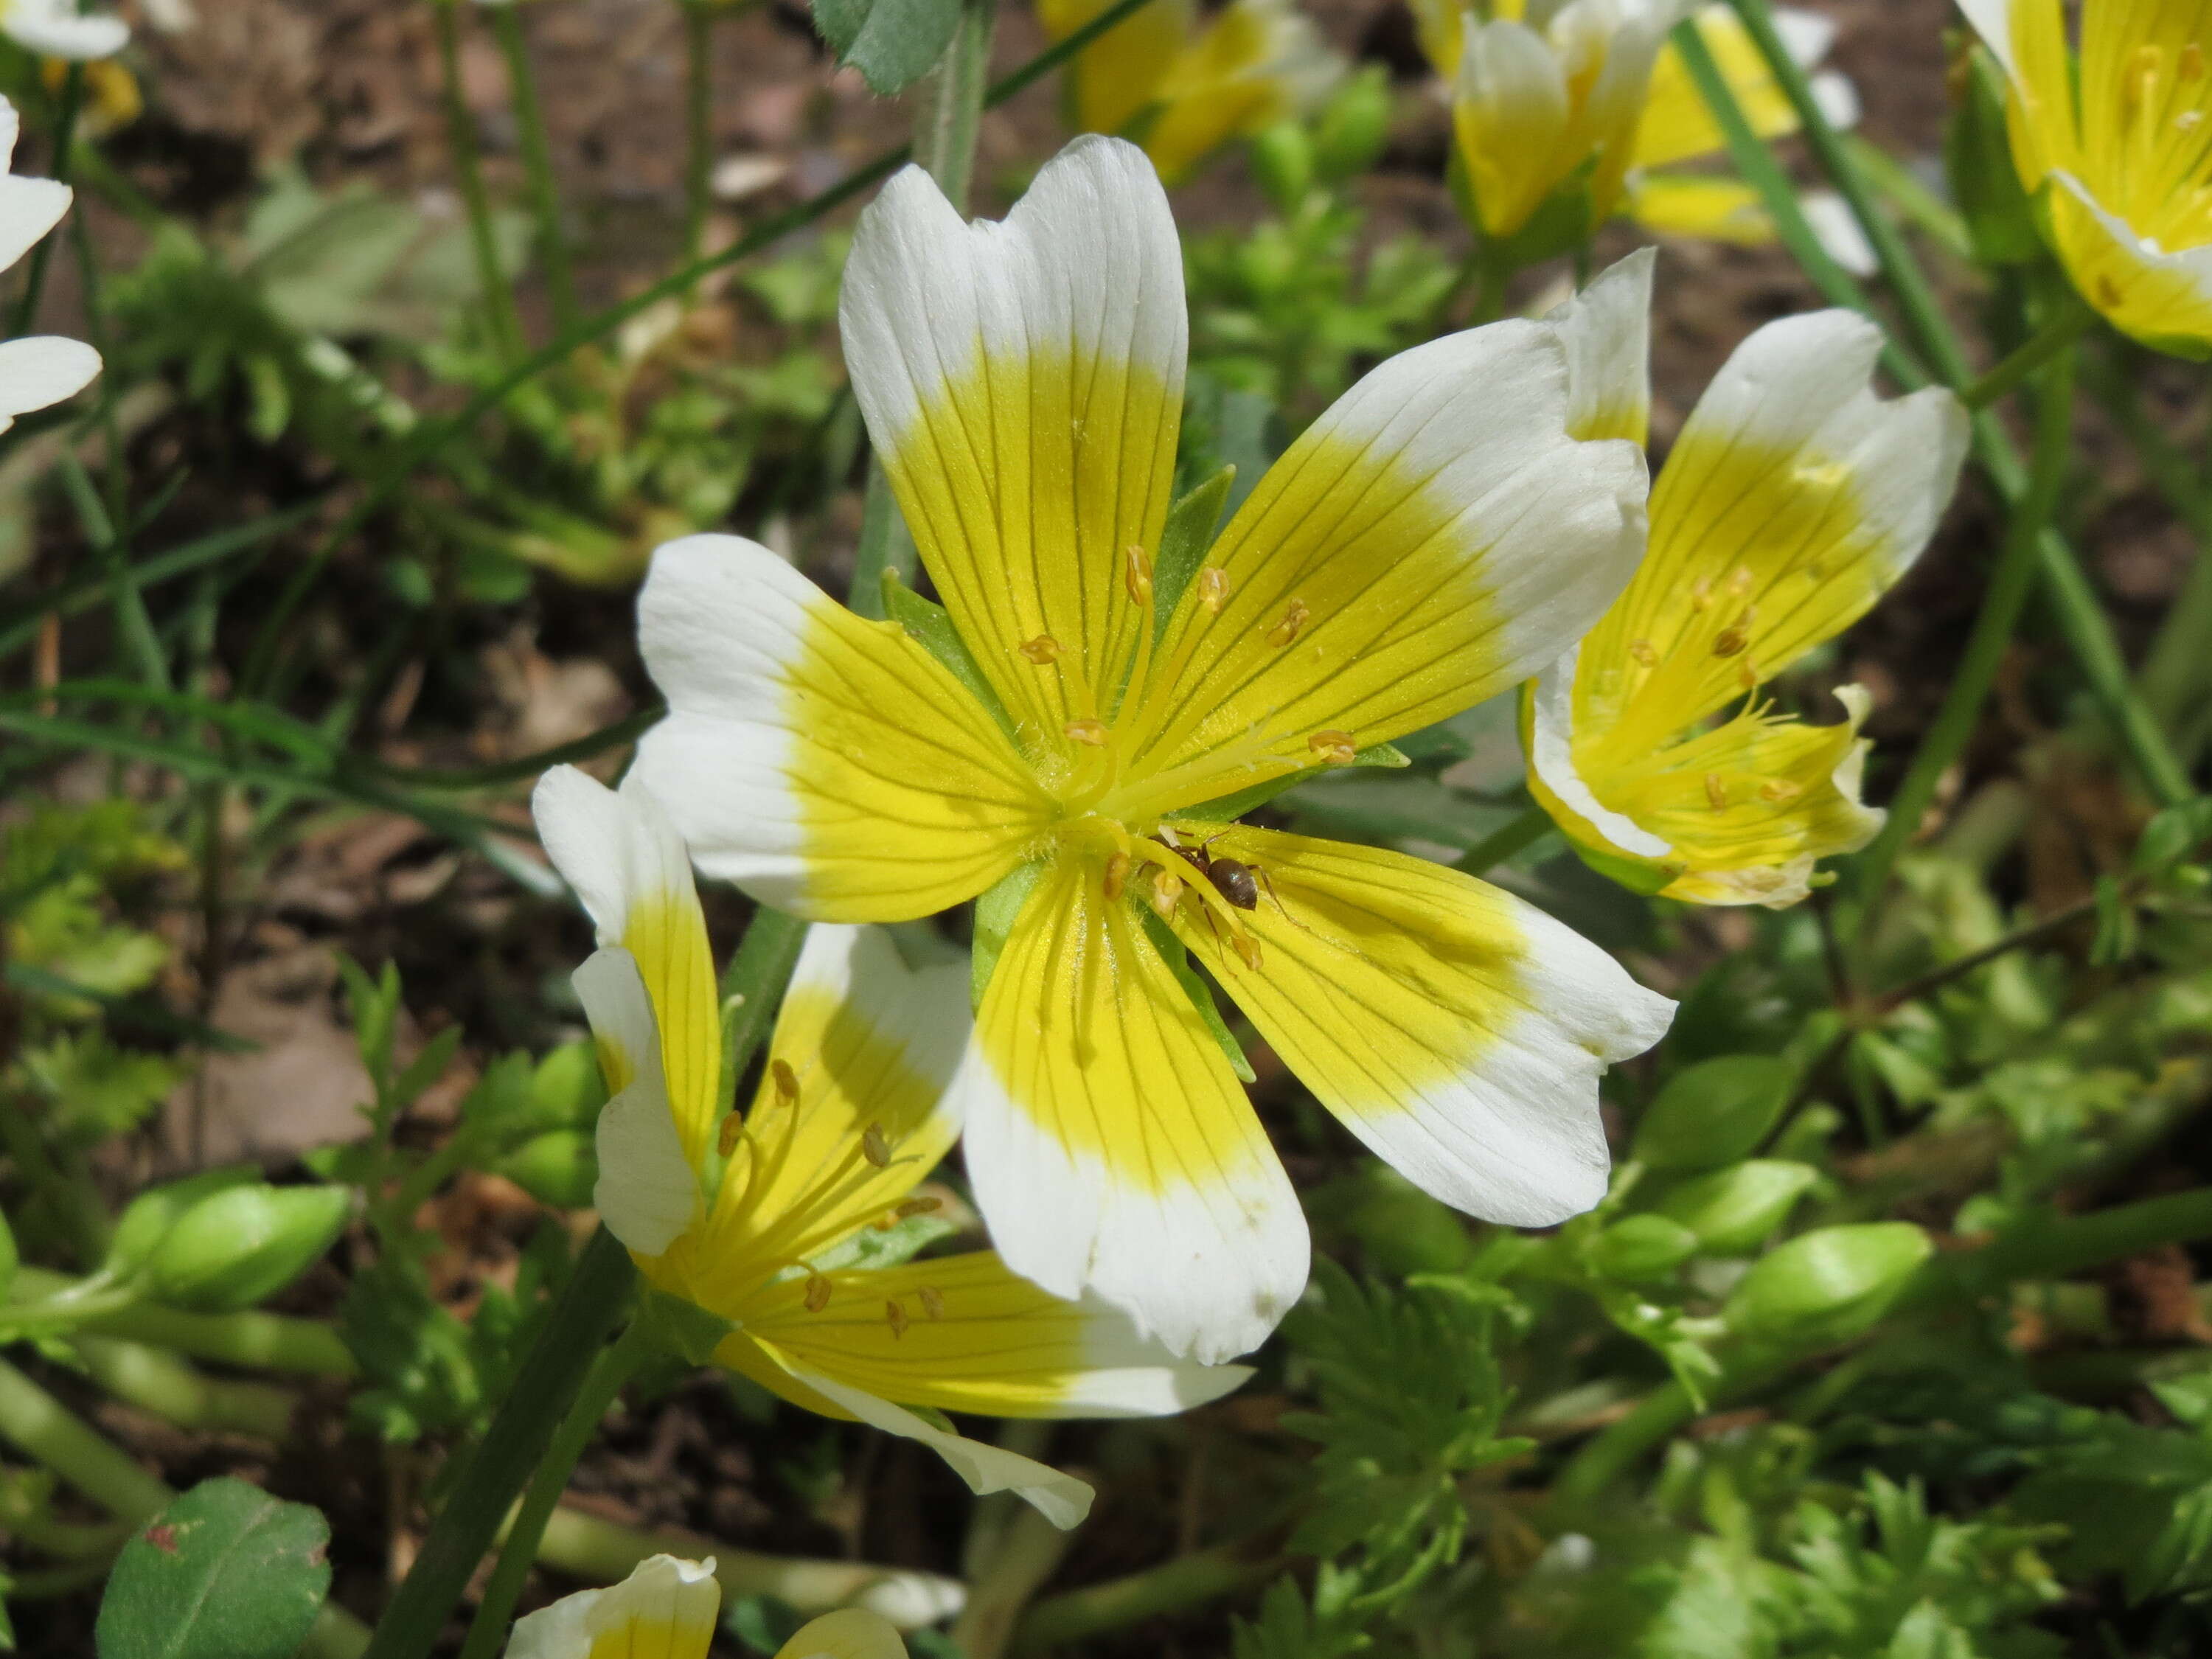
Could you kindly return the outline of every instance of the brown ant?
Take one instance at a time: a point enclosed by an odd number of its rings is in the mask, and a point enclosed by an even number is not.
[[[1192,848],[1177,842],[1164,825],[1158,840],[1186,861],[1231,908],[1248,912],[1255,911],[1263,889],[1285,918],[1299,926],[1284,906],[1269,873],[1258,865],[1224,856],[1212,856],[1207,849],[1225,834],[1225,830]]]

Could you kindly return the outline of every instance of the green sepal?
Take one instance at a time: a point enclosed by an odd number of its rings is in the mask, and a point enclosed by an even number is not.
[[[734,1324],[687,1300],[649,1288],[643,1291],[635,1317],[657,1346],[696,1366],[709,1364],[721,1340],[738,1328]]]
[[[1034,860],[1016,868],[975,900],[970,961],[971,1007],[979,1008],[995,965],[1024,905],[1045,870],[1044,860]]]
[[[1015,725],[944,608],[903,585],[896,571],[887,569],[881,579],[885,615],[946,667],[970,694],[989,710],[1011,738],[1016,735]]]
[[[1165,922],[1146,907],[1139,910],[1146,932],[1217,1042],[1235,1074],[1248,1085],[1256,1081],[1256,1074],[1220,1014],[1209,988],[1189,964],[1186,949]]]
[[[814,1258],[811,1265],[819,1273],[853,1270],[876,1271],[903,1265],[928,1246],[958,1231],[954,1224],[939,1214],[926,1213],[903,1218],[887,1228],[866,1226]]]
[[[1236,480],[1237,467],[1225,464],[1175,501],[1167,514],[1153,574],[1156,646],[1213,542],[1220,518]]]
[[[1656,896],[1680,874],[1679,867],[1649,862],[1598,851],[1572,835],[1566,836],[1567,843],[1579,860],[1592,871],[1634,893],[1646,896]]]
[[[1211,802],[1176,811],[1175,817],[1207,823],[1230,823],[1260,807],[1289,790],[1326,774],[1362,768],[1404,769],[1412,766],[1412,759],[1395,745],[1385,742],[1358,750],[1348,766],[1325,766],[1303,769]]]

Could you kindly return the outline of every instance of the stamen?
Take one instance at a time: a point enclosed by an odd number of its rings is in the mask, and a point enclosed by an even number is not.
[[[934,1212],[942,1207],[942,1200],[937,1197],[926,1195],[908,1199],[897,1206],[895,1213],[901,1219]]]
[[[1225,605],[1229,591],[1229,580],[1225,570],[1218,567],[1208,566],[1201,569],[1198,578],[1197,589],[1200,605],[1211,615],[1218,615]]]
[[[2206,59],[2203,49],[2197,41],[2190,41],[2183,46],[2178,56],[2178,71],[2179,79],[2184,82],[2192,82],[2203,77],[2206,70]]]
[[[861,1149],[864,1157],[871,1165],[880,1170],[887,1167],[890,1160],[890,1147],[880,1124],[871,1122],[864,1131],[861,1139]]]
[[[1692,610],[1701,614],[1710,607],[1711,583],[1710,578],[1701,578],[1692,587],[1690,598]]]
[[[779,1058],[771,1062],[770,1070],[774,1088],[780,1104],[796,1105],[799,1097],[799,1089],[795,1073],[787,1060]]]
[[[1091,747],[1104,747],[1109,740],[1109,730],[1103,722],[1096,719],[1082,719],[1066,723],[1064,734],[1071,740]]]
[[[1626,648],[1632,658],[1647,669],[1656,667],[1661,660],[1660,653],[1650,640],[1638,638],[1630,641]]]
[[[1736,622],[1716,637],[1711,648],[1714,656],[1724,658],[1739,654],[1747,647],[1750,630],[1755,617],[1755,607],[1747,605]]]
[[[1260,945],[1248,933],[1240,930],[1231,935],[1231,943],[1237,954],[1243,961],[1247,968],[1256,972],[1261,969],[1262,957]]]
[[[1131,864],[1127,853],[1117,851],[1109,856],[1105,866],[1103,882],[1103,896],[1109,903],[1117,901],[1123,893]]]
[[[1164,920],[1171,920],[1183,890],[1184,883],[1177,877],[1166,870],[1155,869],[1149,902],[1155,913]]]
[[[1310,733],[1307,746],[1328,764],[1351,765],[1357,758],[1357,749],[1351,734],[1337,729],[1325,729]]]
[[[1753,659],[1747,656],[1741,659],[1738,665],[1738,678],[1741,687],[1747,691],[1755,690],[1759,684],[1759,678]]]
[[[1278,648],[1285,647],[1293,642],[1310,617],[1310,612],[1303,601],[1294,598],[1289,603],[1282,617],[1266,636],[1267,643]]]
[[[1803,793],[1802,787],[1790,781],[1780,779],[1771,779],[1762,783],[1759,791],[1761,797],[1769,802],[1780,803],[1796,799]]]
[[[2124,295],[2110,273],[2100,271],[2096,276],[2094,283],[2099,304],[2108,311],[2118,308],[2124,302]]]
[[[927,1318],[934,1321],[942,1318],[945,1303],[942,1292],[933,1286],[925,1285],[918,1288],[916,1294]]]
[[[833,1287],[830,1279],[820,1273],[811,1273],[809,1277],[804,1296],[804,1304],[808,1313],[819,1314],[828,1306],[831,1298]]]
[[[1019,654],[1033,665],[1045,666],[1055,662],[1064,654],[1064,647],[1048,634],[1040,635],[1019,645],[1017,648]]]
[[[895,1339],[902,1338],[909,1324],[909,1318],[896,1300],[889,1300],[884,1304],[886,1318]]]
[[[719,1127],[716,1139],[717,1153],[726,1159],[732,1155],[743,1134],[744,1122],[739,1114],[733,1110],[724,1116]]]
[[[1141,606],[1148,606],[1152,602],[1153,589],[1152,565],[1141,545],[1131,544],[1125,549],[1125,586],[1132,602]]]
[[[1740,598],[1751,591],[1753,582],[1753,574],[1747,567],[1740,565],[1732,574],[1729,580],[1729,587],[1730,593]]]
[[[1727,791],[1723,779],[1717,773],[1706,773],[1703,778],[1704,789],[1710,805],[1715,811],[1725,810],[1728,805]]]

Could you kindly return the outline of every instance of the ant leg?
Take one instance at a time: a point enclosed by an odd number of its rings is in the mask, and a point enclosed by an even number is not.
[[[1255,864],[1247,866],[1263,887],[1283,918],[1292,926],[1311,934],[1313,930],[1291,913],[1281,899],[1270,874],[1263,866]]]

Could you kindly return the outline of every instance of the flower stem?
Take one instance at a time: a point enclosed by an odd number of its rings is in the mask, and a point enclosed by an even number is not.
[[[349,1351],[331,1327],[324,1322],[252,1311],[223,1315],[197,1314],[141,1304],[94,1315],[82,1322],[85,1332],[167,1348],[196,1358],[231,1364],[307,1375],[351,1376],[358,1370]],[[12,1288],[27,1297],[50,1297],[73,1283],[63,1276],[26,1266],[19,1269]]]
[[[710,208],[713,166],[713,133],[712,129],[714,8],[709,0],[683,0],[686,54],[686,147],[684,255],[686,264],[696,264],[703,256],[706,227]]]
[[[2015,506],[1996,566],[1990,579],[1979,611],[1942,703],[1893,795],[1887,820],[1853,869],[1859,943],[1863,945],[1893,867],[1903,847],[1917,832],[1944,775],[1958,759],[1973,733],[2038,573],[2039,549],[2068,473],[2073,428],[2074,351],[2070,342],[2063,342],[2041,370],[2030,486]]]
[[[58,106],[53,137],[52,179],[66,183],[70,176],[76,129],[82,104],[85,73],[83,64],[74,61],[68,65]],[[27,334],[34,325],[53,250],[53,237],[42,237],[33,248],[24,290],[18,302],[10,333],[17,337]]]
[[[2018,387],[2080,337],[2094,319],[2094,313],[2069,287],[2049,316],[2026,343],[1961,392],[1961,398],[1972,410],[1985,409]]]
[[[494,1659],[505,1641],[514,1607],[534,1565],[548,1520],[565,1491],[575,1465],[630,1376],[656,1352],[654,1342],[641,1324],[634,1321],[620,1339],[600,1352],[566,1419],[562,1421],[534,1476],[511,1527],[467,1636],[459,1659]]]
[[[279,1443],[288,1435],[299,1398],[289,1391],[262,1383],[206,1376],[180,1358],[157,1347],[117,1339],[80,1334],[73,1343],[88,1374],[107,1392],[184,1428],[242,1433]]]
[[[1239,1544],[1200,1550],[1129,1576],[1054,1595],[1033,1606],[1017,1627],[1010,1650],[1016,1655],[1048,1653],[1097,1635],[1200,1606],[1247,1590],[1274,1575],[1284,1565],[1279,1557]]]
[[[448,143],[468,219],[472,252],[487,330],[501,361],[511,361],[522,354],[523,340],[501,264],[489,200],[483,179],[475,125],[465,99],[460,63],[460,0],[434,0]]]
[[[155,1514],[175,1496],[170,1488],[14,1366],[0,1359],[0,1435],[125,1521],[138,1523]]]
[[[578,311],[568,248],[563,228],[560,193],[552,161],[550,144],[519,3],[501,3],[489,7],[494,30],[507,63],[520,150],[538,224],[538,242],[556,331],[565,332],[575,325]]]
[[[1464,874],[1479,878],[1540,840],[1553,826],[1553,821],[1541,806],[1532,805],[1516,817],[1481,840],[1450,867]]]

